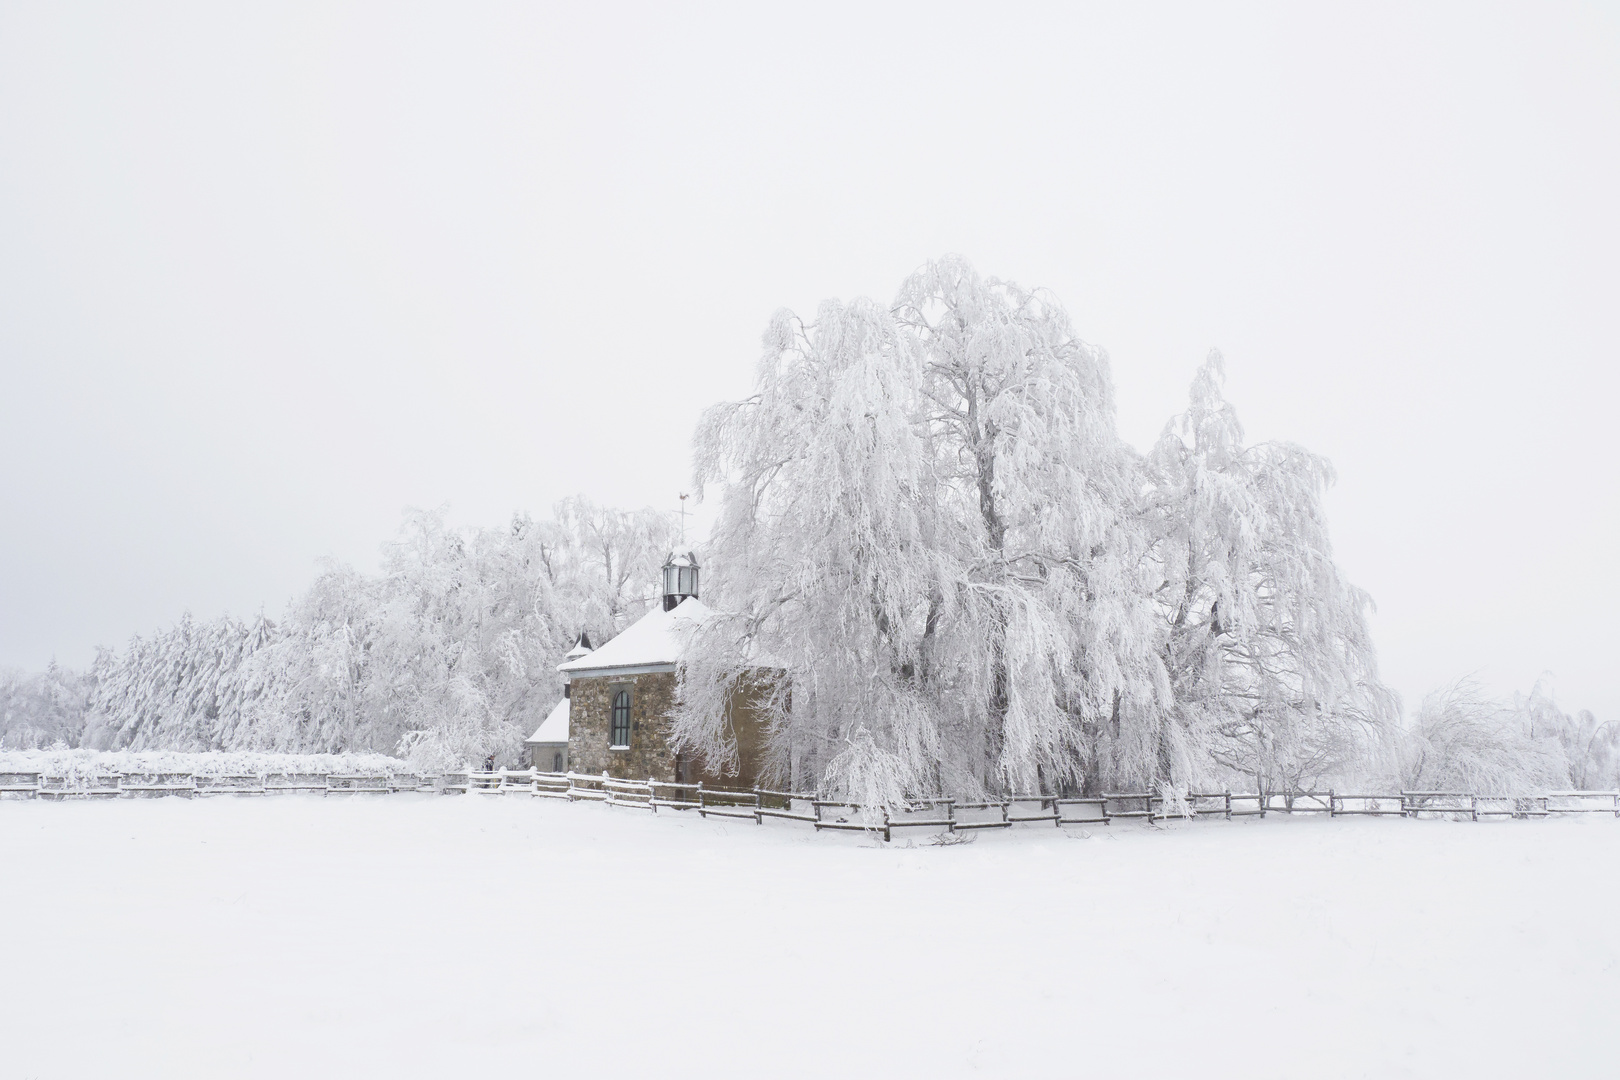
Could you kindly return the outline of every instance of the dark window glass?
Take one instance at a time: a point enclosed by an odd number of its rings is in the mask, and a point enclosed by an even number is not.
[[[563,766],[563,756],[561,752],[557,752],[554,754],[553,771],[558,773],[562,772]]]
[[[630,695],[628,691],[619,691],[613,700],[610,737],[610,746],[628,746],[630,741]]]

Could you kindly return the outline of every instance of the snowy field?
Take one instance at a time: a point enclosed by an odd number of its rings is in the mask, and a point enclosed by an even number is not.
[[[787,1077],[1472,1077],[1614,1075],[1620,963],[1620,822],[1610,819],[1469,823],[1311,819],[1189,823],[1162,830],[1122,824],[1086,833],[1030,828],[947,847],[811,834],[789,824],[755,825],[527,799],[392,795],[365,801],[309,798],[0,803],[0,933],[4,933],[0,1077],[360,1077],[364,1076]]]

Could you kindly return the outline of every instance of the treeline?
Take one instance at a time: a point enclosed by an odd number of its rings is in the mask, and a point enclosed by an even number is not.
[[[442,512],[411,512],[375,576],[341,565],[328,566],[280,618],[183,620],[166,631],[134,639],[120,652],[104,650],[82,675],[55,666],[40,674],[0,678],[0,747],[29,748],[59,744],[103,749],[320,753],[375,752],[405,756],[426,768],[453,767],[494,753],[504,761],[515,759],[521,742],[561,693],[556,666],[582,629],[600,644],[643,613],[654,597],[659,566],[673,539],[669,515],[651,510],[631,512],[601,508],[579,497],[559,504],[549,520],[517,516],[506,528],[459,531],[446,527]]]

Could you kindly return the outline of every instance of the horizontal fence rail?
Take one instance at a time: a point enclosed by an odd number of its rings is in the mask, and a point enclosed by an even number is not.
[[[1117,819],[1140,819],[1151,822],[1205,818],[1228,819],[1264,815],[1381,816],[1482,819],[1488,817],[1534,818],[1567,813],[1606,813],[1620,819],[1620,792],[1568,792],[1531,796],[1479,796],[1463,793],[1405,791],[1391,794],[1363,794],[1328,791],[1301,791],[1265,794],[1220,792],[1188,794],[1179,801],[1148,792],[1126,792],[1087,796],[1033,794],[981,800],[929,796],[896,808],[870,807],[811,794],[760,788],[719,788],[697,783],[620,779],[601,774],[530,771],[447,773],[440,788],[446,793],[528,793],[536,796],[648,809],[696,810],[700,816],[755,820],[781,819],[811,824],[816,830],[871,832],[889,841],[897,830],[925,829],[955,833],[1025,824],[1068,826],[1107,825]]]
[[[166,797],[255,796],[294,794],[340,795],[432,791],[439,787],[432,778],[417,774],[270,773],[261,775],[166,772],[134,772],[93,776],[52,776],[42,772],[0,771],[0,799],[43,799],[57,801],[85,799]]]
[[[0,799],[54,800],[163,797],[266,796],[281,794],[357,795],[433,791],[444,794],[525,795],[651,810],[696,811],[700,816],[752,820],[780,819],[812,825],[816,831],[860,831],[891,839],[896,831],[927,829],[953,834],[1024,825],[1103,826],[1118,820],[1160,821],[1306,814],[1333,817],[1378,816],[1437,819],[1542,818],[1556,815],[1600,813],[1620,818],[1620,791],[1572,791],[1523,796],[1477,795],[1463,792],[1405,791],[1390,794],[1305,791],[1270,793],[1194,792],[1179,800],[1148,792],[1121,792],[1082,796],[1034,793],[978,800],[928,796],[898,807],[872,807],[810,794],[759,788],[722,788],[697,783],[625,779],[593,774],[531,770],[464,771],[433,777],[412,773],[345,774],[331,773],[208,774],[145,772],[65,777],[25,771],[0,771]]]

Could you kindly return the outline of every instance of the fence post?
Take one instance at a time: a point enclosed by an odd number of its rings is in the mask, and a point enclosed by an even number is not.
[[[762,809],[762,797],[759,790],[756,786],[753,790],[754,799],[755,819],[757,825],[762,825],[763,820]]]

